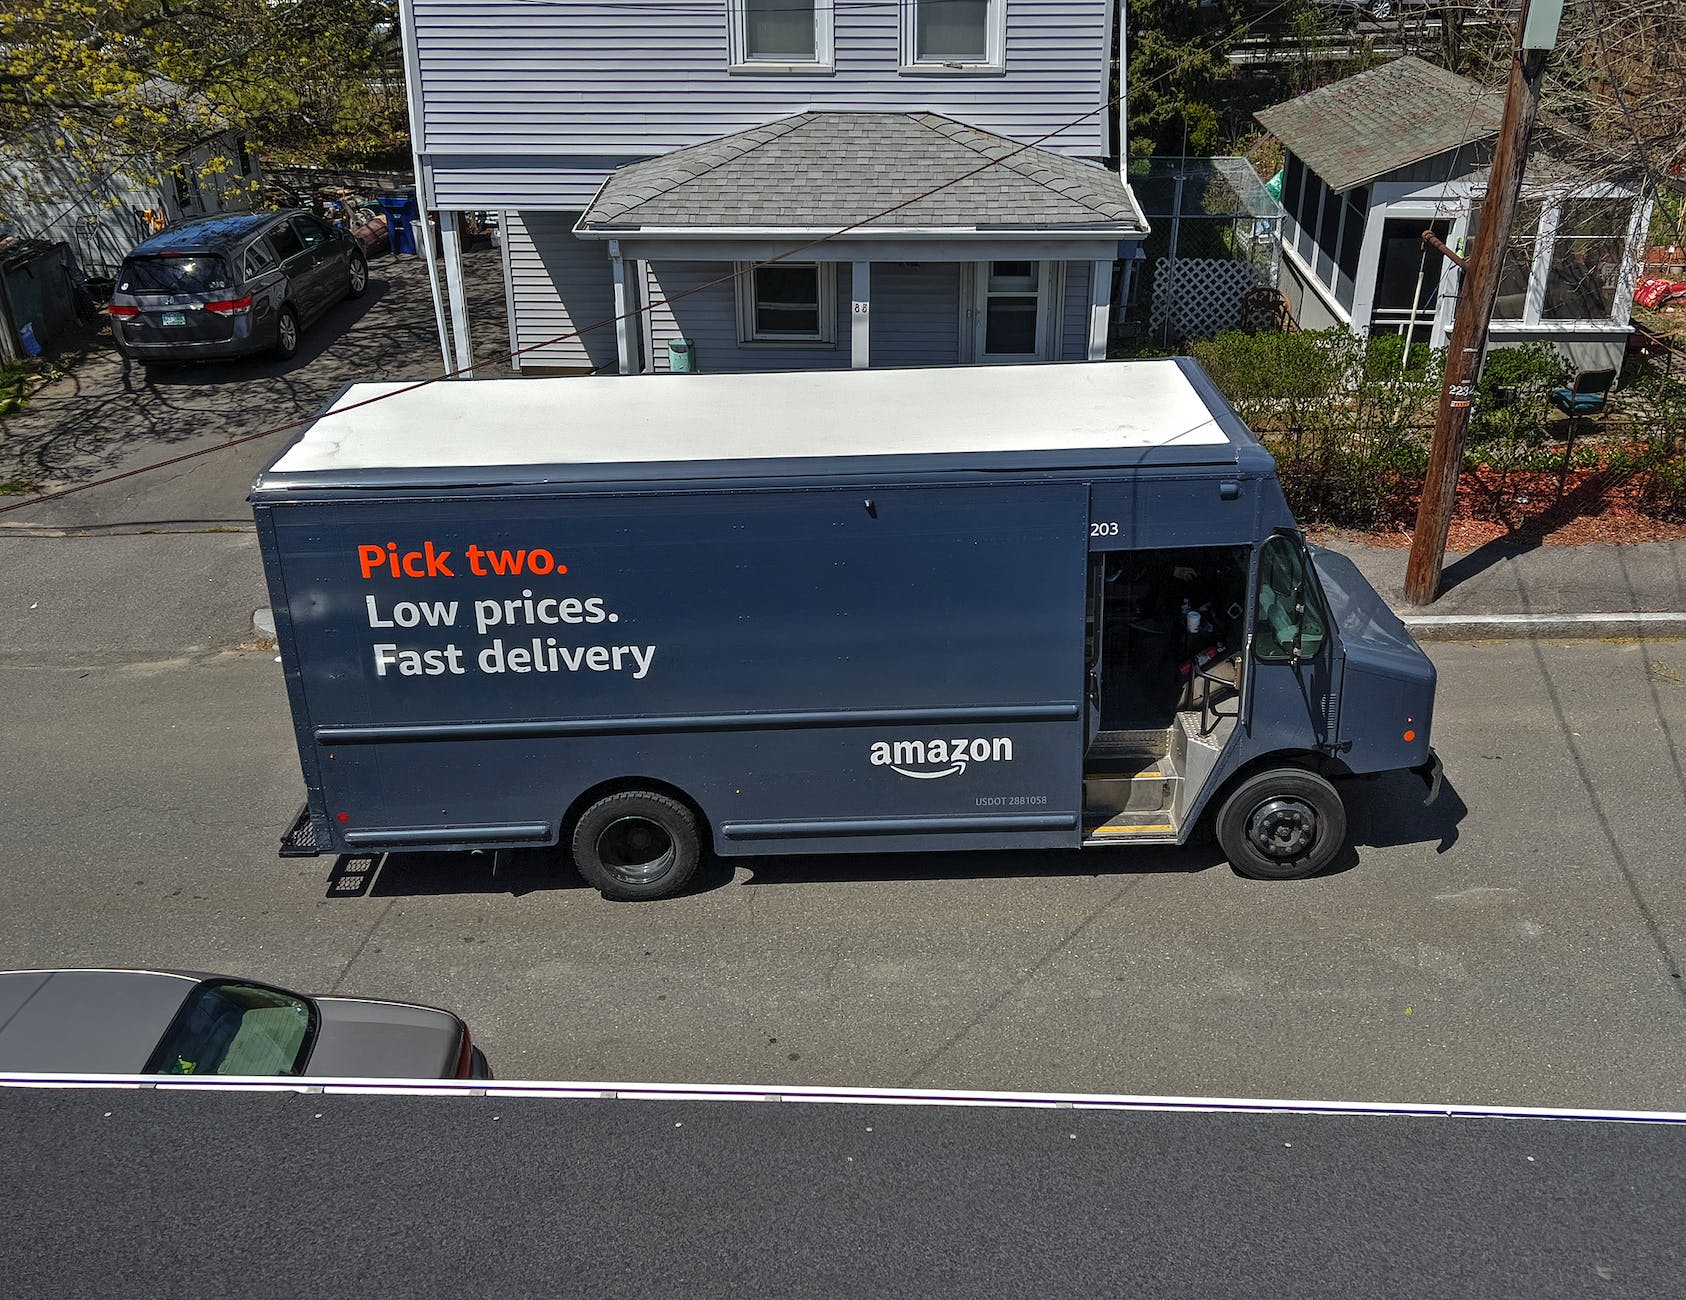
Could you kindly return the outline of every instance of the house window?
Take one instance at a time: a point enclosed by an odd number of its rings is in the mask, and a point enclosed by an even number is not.
[[[778,262],[765,265],[739,263],[737,286],[740,338],[745,342],[835,342],[835,263]]]
[[[1553,320],[1607,320],[1613,317],[1633,209],[1631,201],[1600,199],[1568,199],[1561,204],[1545,282],[1542,318]]]
[[[1005,0],[902,0],[902,45],[905,70],[999,70],[1004,67],[1005,27]]]
[[[731,0],[727,7],[731,65],[739,71],[762,71],[830,69],[832,58],[831,19],[832,0]]]
[[[1053,328],[1054,306],[1058,279],[1058,263],[1046,261],[991,261],[977,267],[977,294],[975,355],[981,361],[1037,360],[1052,357],[1057,331]]]

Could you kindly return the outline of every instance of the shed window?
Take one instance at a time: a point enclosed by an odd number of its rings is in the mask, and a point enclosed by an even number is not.
[[[766,265],[741,264],[737,284],[741,339],[746,342],[832,342],[835,338],[835,265],[831,263],[778,262]]]
[[[1493,319],[1533,326],[1543,321],[1598,321],[1625,320],[1619,291],[1629,253],[1628,240],[1635,204],[1631,196],[1605,198],[1580,197],[1559,199],[1535,198],[1519,200],[1501,268]],[[1477,200],[1469,222],[1469,246],[1473,248],[1482,217],[1482,204]]]
[[[1546,278],[1542,317],[1554,320],[1605,320],[1613,316],[1633,206],[1631,201],[1596,199],[1572,199],[1562,202]]]

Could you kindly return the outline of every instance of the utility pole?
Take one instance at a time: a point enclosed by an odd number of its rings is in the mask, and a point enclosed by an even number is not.
[[[1469,418],[1510,229],[1519,196],[1545,68],[1558,31],[1564,0],[1523,0],[1518,19],[1519,33],[1479,228],[1464,274],[1450,339],[1441,400],[1404,585],[1405,600],[1417,605],[1429,604],[1437,595],[1465,446]]]

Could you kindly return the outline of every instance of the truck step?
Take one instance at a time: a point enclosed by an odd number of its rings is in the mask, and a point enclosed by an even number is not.
[[[1181,779],[1171,773],[1168,765],[1161,763],[1152,768],[1127,775],[1112,775],[1106,774],[1086,776],[1084,783],[1084,812],[1091,817],[1109,817],[1120,812],[1167,812],[1173,807]]]
[[[1175,844],[1177,837],[1173,814],[1168,810],[1149,812],[1132,811],[1121,812],[1103,820],[1085,816],[1083,846],[1092,846],[1147,843]]]
[[[279,852],[280,858],[294,857],[317,856],[323,852],[323,847],[320,843],[306,802],[300,809],[282,837]]]
[[[1168,751],[1171,742],[1172,728],[1107,730],[1098,732],[1087,753],[1092,756],[1119,753],[1136,753],[1154,755],[1163,755]]]

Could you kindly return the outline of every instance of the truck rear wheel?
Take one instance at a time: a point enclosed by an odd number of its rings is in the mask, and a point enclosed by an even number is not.
[[[608,795],[589,806],[576,823],[572,838],[573,857],[580,874],[607,899],[644,900],[664,897],[679,891],[692,875],[700,858],[700,839],[694,815],[682,802],[653,792],[634,790]]]
[[[1331,783],[1317,773],[1285,767],[1259,773],[1242,782],[1223,803],[1216,821],[1216,835],[1231,866],[1243,876],[1264,880],[1284,880],[1310,877],[1328,867],[1346,840],[1346,814],[1339,795]]]

